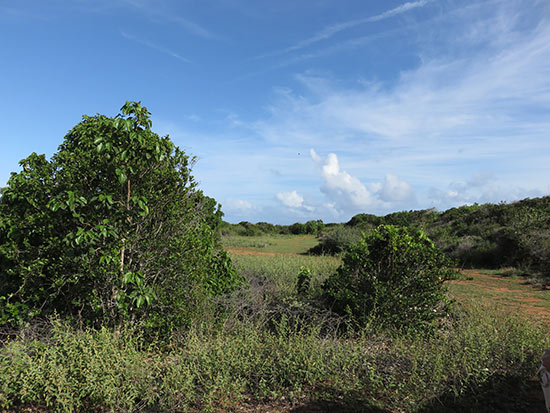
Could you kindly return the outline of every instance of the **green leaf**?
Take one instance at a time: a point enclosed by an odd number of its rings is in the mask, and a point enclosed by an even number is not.
[[[125,284],[129,284],[134,283],[135,279],[135,274],[132,272],[128,272],[123,275],[123,283]]]
[[[143,295],[142,297],[141,295],[137,297],[136,303],[136,307],[139,308],[143,305],[144,301],[145,301]]]

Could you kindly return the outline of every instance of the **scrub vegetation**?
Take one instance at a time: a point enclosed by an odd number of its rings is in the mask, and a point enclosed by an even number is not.
[[[454,265],[505,266],[509,282],[521,273],[518,268],[543,274],[548,258],[548,198],[528,200],[509,205],[463,207],[443,212],[429,211],[403,212],[382,217],[360,214],[344,225],[313,221],[286,226],[245,222],[235,225],[224,223],[219,205],[199,190],[191,174],[192,160],[166,138],[152,133],[148,111],[138,103],[127,101],[119,115],[84,117],[68,134],[51,161],[34,153],[22,162],[22,172],[13,174],[0,200],[0,408],[7,411],[351,411],[394,412],[489,411],[538,411],[544,404],[538,383],[532,381],[544,348],[550,347],[549,328],[535,313],[515,311],[467,281],[482,274],[458,275]],[[535,298],[546,300],[541,289]]]

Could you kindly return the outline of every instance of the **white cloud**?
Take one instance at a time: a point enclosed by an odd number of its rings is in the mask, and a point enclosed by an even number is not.
[[[399,203],[404,202],[413,203],[415,199],[414,189],[408,183],[404,181],[399,179],[396,175],[389,173],[386,174],[384,183],[381,186],[378,192],[378,196],[382,201]]]
[[[384,182],[373,182],[367,186],[356,177],[341,169],[337,155],[333,153],[328,154],[327,159],[323,159],[311,148],[310,155],[321,171],[322,183],[320,189],[331,202],[324,205],[333,210],[338,210],[342,212],[377,211],[383,209],[394,208],[406,202],[410,205],[416,200],[413,188],[406,182],[400,179],[395,175],[390,173],[386,174]]]
[[[190,20],[179,15],[175,11],[166,9],[159,5],[160,2],[147,0],[120,0],[120,4],[130,6],[134,9],[139,11],[149,17],[152,21],[171,22],[181,27],[190,34],[207,39],[216,39],[219,37],[202,26]]]
[[[324,161],[312,148],[310,154],[315,163],[320,167],[323,180],[320,190],[334,203],[335,208],[345,211],[361,209],[365,209],[373,205],[374,201],[371,194],[363,183],[358,179],[345,171],[340,170],[338,159],[336,154],[330,153]]]
[[[244,211],[254,209],[254,208],[253,204],[246,200],[227,198],[223,204],[223,210],[234,211]]]
[[[293,208],[297,208],[301,207],[304,201],[303,197],[301,197],[294,189],[294,191],[286,193],[282,192],[277,194],[276,196],[278,200],[282,202],[285,206]]]
[[[153,43],[147,40],[140,39],[123,31],[120,31],[121,35],[128,40],[130,40],[157,51],[161,53],[166,54],[177,59],[187,63],[192,63],[190,60],[171,50]]]
[[[442,210],[455,206],[479,203],[510,201],[532,197],[542,196],[543,192],[537,189],[531,188],[526,188],[519,186],[503,185],[493,173],[477,173],[466,181],[458,181],[452,182],[448,185],[448,189],[442,189],[434,187],[430,188],[428,195],[434,206]]]
[[[285,206],[291,208],[299,209],[303,209],[310,212],[315,209],[311,206],[307,205],[304,201],[304,198],[300,195],[295,190],[291,192],[281,192],[276,194],[276,198]]]

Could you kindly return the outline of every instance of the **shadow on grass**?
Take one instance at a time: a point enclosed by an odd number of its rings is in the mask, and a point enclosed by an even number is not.
[[[329,413],[333,412],[338,413],[364,412],[365,413],[390,413],[390,411],[367,405],[363,402],[356,401],[348,402],[312,402],[290,410],[293,413]]]
[[[456,397],[452,394],[445,395],[413,411],[421,413],[515,413],[546,413],[544,397],[538,380],[534,378],[526,381],[524,378],[515,376],[496,376],[483,385]],[[328,400],[309,401],[288,410],[293,413],[307,413],[334,412],[338,413],[351,412],[380,413],[388,413],[396,410],[386,410],[367,401],[364,395],[353,395],[339,396],[334,394],[334,389],[327,389]]]
[[[390,411],[379,407],[366,400],[364,395],[360,394],[348,394],[344,395],[332,388],[327,388],[323,389],[317,389],[320,394],[327,394],[329,399],[330,400],[311,400],[293,408],[288,412],[297,413],[327,413],[331,412],[340,413],[354,412],[375,413],[390,413]]]
[[[535,378],[525,381],[524,378],[513,376],[495,376],[484,385],[467,392],[457,397],[451,394],[443,396],[439,400],[435,400],[418,411],[422,413],[443,413],[460,412],[464,413],[468,412],[475,413],[481,412],[486,413],[498,412],[517,413],[527,412],[532,413],[546,413],[544,397],[539,382]]]

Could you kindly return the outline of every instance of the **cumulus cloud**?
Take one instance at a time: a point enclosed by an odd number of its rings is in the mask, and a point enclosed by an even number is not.
[[[330,153],[324,161],[312,148],[310,154],[315,163],[321,168],[321,175],[323,179],[321,190],[325,195],[335,203],[335,206],[342,210],[351,210],[367,208],[372,205],[374,201],[372,195],[363,183],[359,179],[340,169],[339,162],[336,154]]]
[[[284,192],[278,193],[276,196],[278,200],[282,202],[285,206],[293,208],[297,208],[301,207],[304,201],[303,197],[301,196],[294,190],[294,191],[286,193]]]
[[[319,156],[314,149],[310,149],[310,155],[321,171],[322,183],[320,189],[331,202],[327,205],[330,209],[345,212],[370,211],[396,207],[405,202],[411,203],[415,198],[414,190],[411,185],[390,173],[386,174],[384,181],[371,183],[367,186],[356,177],[341,169],[337,155],[332,152],[324,159]]]
[[[309,211],[313,211],[314,209],[313,207],[308,205],[304,202],[304,198],[300,195],[295,190],[291,192],[281,192],[276,194],[276,198],[284,205],[289,208],[302,209]]]

